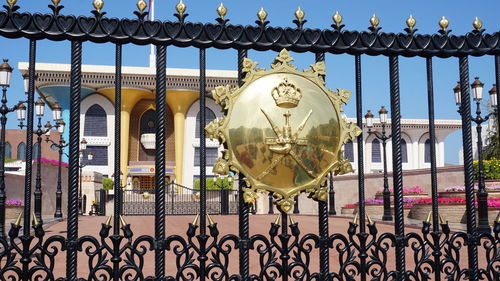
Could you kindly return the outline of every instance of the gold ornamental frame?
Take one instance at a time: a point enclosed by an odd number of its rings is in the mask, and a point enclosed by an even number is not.
[[[309,192],[312,199],[327,201],[327,189],[325,185],[328,173],[343,174],[353,171],[351,165],[343,156],[342,146],[353,139],[361,133],[361,129],[346,120],[345,115],[341,114],[343,104],[347,104],[351,91],[339,89],[335,92],[326,88],[324,79],[325,71],[324,62],[317,62],[308,69],[299,72],[290,62],[294,60],[284,48],[275,59],[270,70],[256,68],[258,63],[246,58],[243,63],[244,83],[241,87],[218,86],[212,92],[213,97],[226,116],[214,120],[205,127],[206,135],[212,139],[218,139],[225,149],[215,163],[213,170],[216,174],[227,174],[231,171],[245,175],[244,202],[253,203],[260,192],[267,192],[274,197],[274,202],[282,212],[288,212],[295,203],[294,197],[303,192]]]

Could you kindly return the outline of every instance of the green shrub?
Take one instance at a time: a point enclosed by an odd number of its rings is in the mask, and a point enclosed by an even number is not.
[[[19,161],[17,159],[13,158],[5,158],[4,162],[6,163],[10,163],[12,162]]]
[[[500,179],[500,160],[494,158],[490,160],[483,160],[484,171],[484,175],[486,180],[493,179]],[[474,175],[475,179],[478,179],[478,161],[474,161],[473,166],[474,164]]]
[[[206,190],[215,190],[228,189],[232,189],[234,181],[232,177],[226,177],[222,178],[206,178]],[[194,183],[194,189],[199,191],[200,187],[200,179],[196,179]]]
[[[102,182],[103,186],[103,189],[106,190],[112,190],[114,188],[114,184],[112,180],[109,178],[104,177]]]

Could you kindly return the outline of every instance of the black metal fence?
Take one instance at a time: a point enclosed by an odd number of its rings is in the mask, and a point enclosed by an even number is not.
[[[14,223],[6,237],[0,239],[0,280],[115,280],[313,280],[480,280],[500,280],[500,222],[496,221],[492,233],[478,233],[475,210],[468,56],[489,56],[494,60],[496,83],[500,86],[500,36],[498,32],[487,34],[479,28],[461,36],[450,35],[444,25],[437,35],[418,34],[410,27],[403,33],[381,33],[375,24],[367,31],[347,31],[338,19],[331,29],[306,29],[304,18],[297,17],[295,28],[272,27],[264,18],[249,26],[231,25],[222,15],[213,23],[187,23],[183,7],[178,5],[177,22],[147,21],[143,10],[135,12],[136,19],[106,18],[98,4],[90,17],[63,16],[59,1],[53,1],[50,14],[19,13],[14,0],[0,12],[0,35],[10,38],[29,38],[29,72],[27,118],[28,131],[33,129],[37,41],[42,39],[71,41],[71,55],[69,165],[67,232],[65,236],[45,233],[42,225],[36,221],[32,225],[31,190],[33,153],[31,132],[27,133],[25,201],[23,220]],[[390,98],[395,220],[393,232],[378,233],[376,224],[366,218],[364,201],[363,134],[358,137],[358,167],[359,217],[347,226],[347,235],[330,233],[327,204],[318,201],[318,233],[301,234],[297,223],[289,223],[288,214],[281,214],[281,219],[272,223],[268,235],[262,233],[250,235],[249,222],[249,205],[245,204],[242,195],[238,197],[239,230],[220,238],[217,224],[207,220],[209,196],[205,186],[205,140],[206,48],[236,49],[241,85],[243,61],[250,49],[279,51],[284,48],[292,51],[316,53],[316,61],[325,61],[325,54],[351,54],[354,58],[356,85],[355,91],[357,126],[362,127],[362,57],[367,54],[387,57],[390,76]],[[123,200],[120,184],[120,124],[122,49],[123,44],[154,44],[157,48],[156,73],[156,93],[166,93],[166,48],[194,46],[199,49],[200,77],[200,145],[201,181],[198,222],[187,226],[186,236],[166,235],[166,215],[168,211],[168,186],[165,181],[166,95],[156,95],[157,116],[154,207],[155,221],[154,235],[134,236],[132,226],[121,220]],[[427,91],[431,150],[434,146],[433,57],[457,57],[460,77],[464,170],[466,193],[467,232],[452,232],[445,221],[440,223],[437,199],[437,181],[435,152],[431,154],[433,212],[430,220],[423,223],[422,231],[406,233],[403,212],[403,184],[401,146],[401,113],[398,60],[400,56],[424,58],[427,66]],[[98,236],[79,236],[78,203],[80,108],[83,41],[99,43],[110,42],[116,45],[115,108],[115,193],[113,221],[103,224]],[[146,256],[154,260],[154,274],[143,275]],[[2,169],[0,175],[0,209],[4,209],[5,187]],[[65,261],[65,273],[57,273],[54,269],[60,257]],[[232,253],[238,256],[238,270],[230,267],[236,260],[228,258]],[[250,268],[250,256],[257,257],[258,269]],[[319,268],[309,265],[313,255],[319,258]],[[176,263],[175,272],[166,273],[166,264]],[[4,143],[0,143],[0,155],[3,155]],[[87,270],[85,275],[79,273],[83,267]],[[165,260],[170,253],[172,260]]]
[[[195,215],[199,214],[200,202],[200,191],[173,183],[166,185],[167,188],[165,201],[166,215]],[[130,216],[141,215],[155,215],[155,207],[156,195],[155,190],[122,190],[122,215]],[[206,209],[208,214],[218,214],[225,215],[238,213],[238,190],[221,189],[223,190],[206,190]]]

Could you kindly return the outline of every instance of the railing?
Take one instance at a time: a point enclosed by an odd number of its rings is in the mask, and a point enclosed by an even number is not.
[[[106,18],[99,0],[94,1],[95,9],[90,17],[64,16],[58,0],[49,5],[52,13],[43,15],[20,12],[15,0],[8,0],[9,5],[0,13],[0,35],[10,38],[29,38],[29,53],[27,131],[33,130],[37,40],[45,39],[71,41],[71,52],[69,166],[67,225],[67,235],[46,234],[37,220],[32,226],[31,191],[33,148],[31,132],[27,133],[25,193],[23,218],[12,225],[7,237],[0,239],[0,276],[5,280],[61,279],[74,281],[80,278],[88,280],[193,280],[357,280],[462,280],[500,280],[500,222],[496,221],[492,233],[478,233],[473,183],[471,118],[468,56],[490,56],[494,59],[496,84],[500,86],[500,36],[498,32],[487,34],[480,27],[462,36],[450,35],[446,24],[442,24],[438,34],[427,35],[417,34],[412,27],[399,34],[379,32],[378,24],[373,23],[369,31],[345,31],[338,17],[331,29],[306,29],[304,19],[298,15],[294,28],[272,27],[261,13],[256,24],[247,26],[231,25],[221,11],[215,23],[192,23],[186,21],[185,6],[178,4],[177,21],[149,21],[143,8],[135,12],[136,19]],[[351,54],[354,58],[356,85],[354,93],[356,104],[356,124],[362,128],[362,55],[379,55],[388,57],[390,80],[390,97],[394,201],[395,215],[394,231],[379,234],[376,224],[365,213],[363,134],[358,136],[358,168],[359,216],[347,226],[347,234],[330,233],[327,204],[318,201],[318,233],[301,234],[298,223],[289,222],[289,215],[284,213],[272,224],[267,235],[261,233],[250,235],[249,205],[244,202],[241,190],[245,185],[241,180],[238,207],[239,220],[237,233],[220,236],[217,224],[208,219],[210,194],[205,185],[205,142],[206,48],[236,49],[240,86],[243,78],[243,61],[249,49],[279,51],[284,48],[293,51],[314,53],[317,61],[324,61],[326,54]],[[156,95],[156,112],[157,116],[154,205],[154,235],[134,236],[131,226],[122,219],[125,198],[120,185],[120,140],[122,48],[124,44],[153,44],[157,47],[156,70],[156,93],[166,93],[167,46],[199,48],[200,78],[200,182],[199,219],[188,225],[186,235],[166,234],[166,216],[168,212],[168,186],[165,181],[166,113],[166,95]],[[83,41],[99,43],[111,42],[116,46],[115,101],[114,209],[113,220],[103,224],[98,236],[79,236],[78,203],[80,108]],[[431,158],[433,211],[420,232],[406,233],[403,212],[403,182],[401,148],[401,109],[399,79],[399,56],[422,57],[426,60],[428,110],[431,146]],[[440,223],[437,199],[434,117],[433,57],[458,57],[460,78],[462,130],[467,216],[467,231],[452,233],[445,221]],[[170,255],[177,266],[171,273],[166,271],[166,255]],[[154,273],[145,274],[145,262],[153,259],[154,254]],[[65,273],[53,271],[61,256],[65,263]],[[0,182],[0,204],[5,202],[5,184]],[[310,264],[313,256],[319,259],[319,270]],[[232,254],[239,256],[237,269],[229,266],[236,262]],[[252,258],[258,266],[250,268]]]

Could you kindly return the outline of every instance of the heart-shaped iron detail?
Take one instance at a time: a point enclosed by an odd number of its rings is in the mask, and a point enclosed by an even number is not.
[[[413,40],[420,49],[427,49],[429,46],[431,42],[431,36],[429,35],[425,35],[417,34],[416,36],[415,34],[414,40]]]
[[[410,34],[405,34],[399,33],[397,36],[397,40],[400,46],[403,48],[408,49],[411,44],[413,40],[413,36]]]
[[[489,34],[485,34],[483,38],[483,41],[485,45],[489,48],[493,48],[493,47],[497,46],[499,39],[499,38],[498,34],[494,35]]]
[[[305,38],[307,43],[312,44],[314,44],[320,39],[321,35],[321,30],[317,29],[305,29],[303,33],[304,33],[304,38]]]
[[[356,31],[344,31],[341,33],[341,37],[343,41],[346,46],[352,46],[355,44],[359,37],[359,33]]]
[[[432,34],[432,39],[431,39],[433,44],[436,48],[437,49],[441,49],[445,47],[448,41],[449,37],[445,35],[435,34],[433,36]]]
[[[261,36],[263,32],[263,29],[257,26],[246,26],[245,29],[245,33],[248,39],[252,42],[256,42]]]
[[[104,34],[110,35],[115,33],[119,25],[119,21],[116,19],[104,18],[100,20],[100,25]]]
[[[294,28],[292,28],[288,27],[284,29],[284,36],[286,40],[287,43],[294,44],[298,41],[301,35],[301,30]]]
[[[278,27],[267,27],[265,31],[265,36],[268,41],[272,43],[274,43],[278,42],[283,33],[283,29]]]
[[[19,30],[23,30],[24,29],[29,25],[31,16],[29,13],[13,13],[11,19],[12,17],[12,23],[13,21],[15,27]]]
[[[165,22],[164,24],[164,28],[166,32],[169,37],[174,38],[178,35],[181,29],[181,24],[178,22]]]
[[[149,37],[154,37],[157,35],[161,28],[161,23],[158,21],[145,21],[144,23],[143,21],[143,26],[144,30]]]
[[[67,32],[72,30],[73,28],[73,26],[76,21],[75,17],[71,16],[66,16],[58,15],[56,21],[57,25],[58,25],[62,32]]]
[[[323,33],[323,38],[326,45],[331,46],[335,46],[340,36],[340,34],[338,31],[330,30],[325,30]]]
[[[479,33],[468,33],[466,36],[466,40],[470,48],[478,48],[481,46],[482,38],[481,34]]]
[[[53,21],[54,20],[53,15],[49,14],[34,14],[34,16],[33,16],[35,27],[36,25],[38,29],[44,31],[50,28],[51,24]]]
[[[133,20],[126,19],[122,20],[122,28],[126,35],[127,34],[129,36],[134,36],[136,33],[140,25],[139,21],[137,20]]]
[[[78,25],[82,31],[82,32],[87,33],[91,32],[96,24],[96,19],[94,18],[83,17],[79,17],[77,20]]]
[[[223,29],[222,25],[216,25],[209,23],[207,23],[204,27],[206,33],[209,39],[210,38],[212,40],[217,40],[220,36],[223,30]]]
[[[244,28],[240,25],[229,25],[225,27],[226,33],[226,35],[229,41],[238,41],[243,33]]]
[[[198,37],[201,33],[203,29],[203,25],[199,23],[196,24],[194,23],[189,22],[184,25],[184,29],[188,37],[189,37],[192,39],[194,39]]]
[[[380,33],[378,37],[380,43],[384,46],[388,48],[392,46],[396,38],[396,35],[393,33]]]
[[[371,47],[375,42],[377,38],[377,34],[376,33],[368,32],[362,32],[360,36],[361,41],[363,45],[367,47]]]

